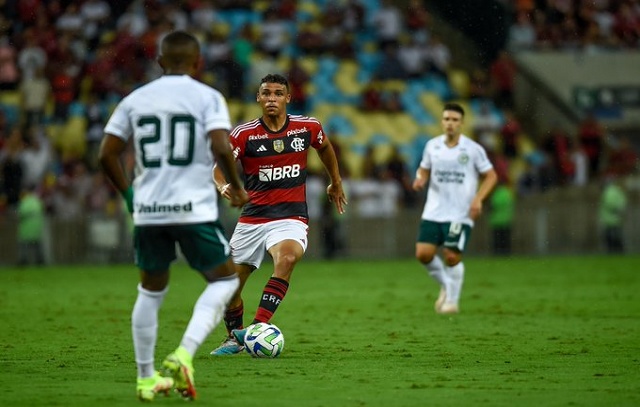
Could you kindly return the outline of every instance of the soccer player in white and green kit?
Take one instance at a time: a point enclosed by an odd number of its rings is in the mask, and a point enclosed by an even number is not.
[[[435,311],[442,314],[453,314],[459,312],[459,301],[465,272],[462,256],[476,218],[481,214],[483,202],[497,183],[497,175],[482,146],[461,133],[465,111],[459,104],[448,103],[444,106],[441,123],[445,134],[433,138],[426,143],[413,186],[414,190],[423,190],[428,184],[427,197],[422,215],[416,246],[416,258],[425,266],[429,273],[440,285],[440,293],[435,303]],[[441,246],[444,263],[437,253]]]
[[[105,128],[105,134],[100,151],[100,161],[107,176],[126,201],[129,211],[133,213],[135,261],[140,271],[140,282],[131,320],[134,350],[138,373],[136,392],[140,401],[152,401],[157,393],[165,393],[174,388],[186,399],[195,399],[193,357],[198,348],[221,320],[230,299],[240,285],[230,258],[230,248],[218,219],[217,193],[210,174],[216,162],[230,182],[231,206],[241,207],[249,200],[236,169],[228,139],[231,126],[226,100],[218,91],[191,78],[199,65],[200,47],[195,37],[185,32],[177,31],[164,36],[158,61],[164,72],[163,76],[135,90],[117,105]],[[178,348],[164,359],[162,376],[154,367],[154,357],[158,326],[158,313],[168,289],[170,264],[176,259],[176,243],[190,265],[203,276],[207,284],[195,304],[193,312]],[[131,186],[120,161],[130,140],[135,151],[135,177]]]

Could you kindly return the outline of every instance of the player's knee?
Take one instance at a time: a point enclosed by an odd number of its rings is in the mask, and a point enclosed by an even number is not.
[[[429,252],[421,251],[417,250],[415,255],[416,259],[421,263],[423,264],[427,264],[431,262],[434,258],[434,254]]]
[[[461,260],[461,255],[457,253],[449,253],[444,255],[444,259],[446,264],[448,267],[452,267],[458,264]]]
[[[427,264],[431,262],[434,258],[436,251],[429,247],[423,247],[419,245],[416,248],[415,256],[418,261],[423,264]]]
[[[292,270],[298,260],[298,258],[295,254],[291,253],[285,253],[287,254],[282,254],[278,256],[277,263],[278,269],[291,270]]]

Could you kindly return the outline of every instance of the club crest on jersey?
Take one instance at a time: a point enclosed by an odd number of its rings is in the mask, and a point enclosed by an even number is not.
[[[293,150],[297,152],[303,151],[304,149],[304,140],[300,138],[296,137],[294,137],[290,144]]]
[[[465,153],[463,153],[458,156],[458,161],[459,163],[464,165],[465,164],[469,161],[469,156]]]
[[[274,150],[278,153],[281,153],[283,150],[284,152],[284,143],[282,140],[278,139],[273,141],[273,146]]]

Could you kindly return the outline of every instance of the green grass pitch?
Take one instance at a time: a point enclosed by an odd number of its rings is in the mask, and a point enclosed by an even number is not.
[[[283,331],[287,342],[283,354],[275,360],[253,359],[246,354],[214,358],[208,355],[225,334],[220,326],[200,349],[195,362],[200,405],[231,406],[354,406],[640,406],[640,257],[581,257],[519,258],[467,258],[465,286],[459,316],[435,315],[432,305],[439,289],[415,260],[317,262],[306,260],[297,266],[288,295],[273,320]],[[136,295],[137,273],[133,265],[105,266],[83,266],[18,269],[0,269],[0,381],[3,385],[0,401],[1,406],[139,406],[135,396],[135,370],[130,330],[130,314]],[[171,286],[160,315],[157,363],[178,344],[203,283],[199,276],[180,263],[173,268]],[[251,319],[261,290],[271,270],[268,263],[251,278],[245,290],[245,323]],[[155,405],[185,405],[177,395],[157,397]]]

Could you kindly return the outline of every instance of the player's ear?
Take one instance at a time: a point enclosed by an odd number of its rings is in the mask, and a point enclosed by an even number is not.
[[[256,94],[256,101],[259,102],[260,100],[260,94],[258,91]]]
[[[204,65],[202,60],[199,55],[193,58],[192,68],[193,72],[197,72],[200,71],[201,67]]]

